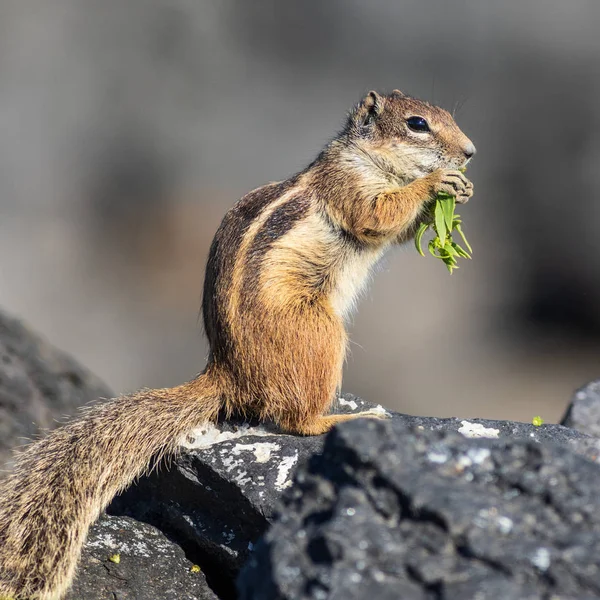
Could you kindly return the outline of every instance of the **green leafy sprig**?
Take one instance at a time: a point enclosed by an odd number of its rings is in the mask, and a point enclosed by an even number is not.
[[[429,210],[430,219],[420,225],[415,237],[415,246],[420,255],[425,256],[421,246],[423,235],[430,228],[437,234],[428,244],[428,249],[431,255],[443,261],[451,275],[454,268],[458,268],[457,257],[471,259],[472,249],[462,230],[462,221],[459,215],[454,214],[455,206],[455,197],[445,193],[439,193]],[[451,238],[454,231],[458,232],[465,246],[466,250]]]

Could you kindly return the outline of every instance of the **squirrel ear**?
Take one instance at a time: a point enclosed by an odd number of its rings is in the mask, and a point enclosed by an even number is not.
[[[357,127],[361,128],[370,125],[373,120],[383,111],[383,99],[376,91],[370,91],[355,107],[351,112],[349,116],[349,124],[353,127]]]
[[[383,99],[376,91],[370,91],[356,107],[351,116],[351,121],[353,121],[355,125],[362,126],[368,125],[380,114],[383,109]]]
[[[399,97],[405,97],[405,94],[399,90],[398,89],[394,89],[391,94]]]
[[[363,98],[362,104],[367,110],[367,114],[372,116],[376,116],[380,114],[383,108],[383,100],[381,96],[375,91],[370,91],[364,99]]]

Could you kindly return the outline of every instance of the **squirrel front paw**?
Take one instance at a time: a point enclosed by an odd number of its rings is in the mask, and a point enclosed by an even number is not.
[[[455,196],[457,203],[462,204],[466,203],[473,194],[473,185],[460,170],[438,169],[425,177],[430,186],[429,192],[431,200],[435,199],[440,192]]]

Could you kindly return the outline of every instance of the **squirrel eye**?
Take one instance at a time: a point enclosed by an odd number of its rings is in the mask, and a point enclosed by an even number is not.
[[[430,130],[429,126],[427,122],[424,118],[417,116],[410,116],[406,121],[409,128],[414,131],[419,132],[429,132]]]

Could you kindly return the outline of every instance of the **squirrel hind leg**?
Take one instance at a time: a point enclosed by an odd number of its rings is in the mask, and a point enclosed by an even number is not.
[[[293,433],[306,436],[319,435],[326,433],[332,429],[337,424],[361,418],[365,418],[386,419],[391,417],[387,412],[371,411],[365,411],[359,413],[351,414],[329,415],[321,415],[309,421],[297,424],[294,429]]]

